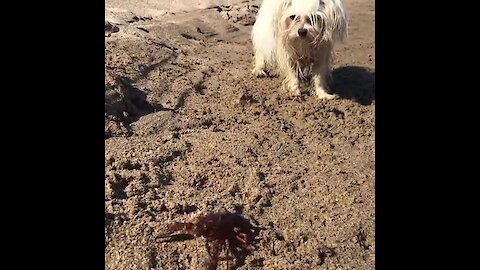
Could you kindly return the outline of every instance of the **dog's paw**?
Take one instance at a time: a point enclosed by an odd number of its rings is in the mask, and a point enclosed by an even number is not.
[[[301,92],[299,88],[297,87],[293,87],[292,89],[292,86],[289,90],[290,93],[292,97],[297,97],[301,96]]]
[[[317,89],[316,94],[317,98],[321,100],[328,100],[335,99],[339,98],[339,96],[335,94],[331,94],[327,93],[324,89]]]
[[[257,77],[265,77],[267,76],[266,72],[262,69],[258,69],[256,68],[252,70],[252,74],[256,76]]]
[[[334,94],[323,93],[321,94],[317,94],[317,98],[319,98],[321,100],[325,100],[338,99],[339,97],[338,95]]]
[[[318,99],[323,100],[338,99],[339,97],[339,96],[335,94],[331,94],[327,93],[327,92],[324,88],[320,87],[321,88],[317,88],[315,92]]]

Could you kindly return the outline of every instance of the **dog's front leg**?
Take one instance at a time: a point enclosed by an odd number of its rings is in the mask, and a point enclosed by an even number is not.
[[[265,69],[266,68],[265,61],[265,57],[263,53],[261,51],[257,50],[255,53],[254,60],[254,67],[252,71],[252,74],[258,77],[261,77],[266,76]]]
[[[301,94],[299,81],[297,72],[294,69],[290,68],[285,70],[283,85],[284,87],[291,95],[296,96],[300,96]]]
[[[327,91],[326,78],[325,78],[327,75],[322,69],[315,71],[312,77],[313,85],[316,94],[319,99],[332,99],[337,97],[336,95],[330,94]]]
[[[294,62],[293,64],[288,57],[288,54],[284,51],[280,49],[277,55],[277,66],[283,78],[283,88],[293,96],[300,96],[301,94],[299,81],[298,77],[298,73],[294,66]]]
[[[312,71],[312,85],[318,98],[321,99],[331,99],[336,98],[339,96],[327,93],[328,87],[328,78],[330,74],[330,62],[329,64],[330,59],[329,50],[325,49],[318,59],[314,63]]]

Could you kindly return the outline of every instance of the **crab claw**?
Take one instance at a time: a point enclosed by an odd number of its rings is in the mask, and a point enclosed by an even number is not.
[[[244,245],[247,245],[247,241],[248,239],[247,235],[244,233],[237,233],[236,238],[238,240]]]

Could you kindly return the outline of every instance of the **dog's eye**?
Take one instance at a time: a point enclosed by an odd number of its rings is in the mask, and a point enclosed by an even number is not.
[[[293,21],[296,17],[296,15],[291,15],[289,18]]]

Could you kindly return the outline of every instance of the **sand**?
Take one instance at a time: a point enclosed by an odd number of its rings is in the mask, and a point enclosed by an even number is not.
[[[207,1],[174,5],[172,1],[106,1],[105,58],[105,269],[204,269],[202,265],[208,259],[203,238],[174,242],[163,242],[159,237],[166,225],[174,221],[189,221],[210,211],[232,210],[238,205],[243,207],[244,216],[262,228],[255,237],[255,251],[230,269],[375,269],[375,9],[373,0],[344,0],[345,6],[350,16],[349,37],[346,43],[338,46],[335,55],[332,90],[340,95],[341,99],[321,101],[306,92],[301,98],[293,98],[283,91],[278,77],[255,78],[251,73],[253,52],[249,35],[260,1]],[[226,262],[221,262],[219,269],[226,269]]]

